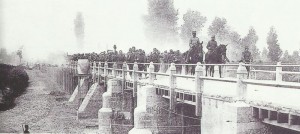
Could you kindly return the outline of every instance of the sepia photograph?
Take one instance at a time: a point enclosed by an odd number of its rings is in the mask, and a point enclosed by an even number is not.
[[[96,134],[300,134],[300,4],[300,0],[0,0],[0,133],[65,133]]]

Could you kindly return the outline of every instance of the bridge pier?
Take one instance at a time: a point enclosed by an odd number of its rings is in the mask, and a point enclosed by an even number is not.
[[[103,134],[120,133],[126,133],[132,128],[127,126],[126,126],[130,124],[130,112],[129,108],[126,108],[126,106],[130,106],[130,98],[123,99],[122,88],[122,81],[116,78],[108,80],[107,85],[107,91],[102,95],[103,99],[103,103],[102,108],[98,111],[98,115],[99,133]],[[127,127],[124,127],[121,125],[123,125]],[[126,130],[121,130],[124,129]],[[123,132],[118,132],[121,131]]]

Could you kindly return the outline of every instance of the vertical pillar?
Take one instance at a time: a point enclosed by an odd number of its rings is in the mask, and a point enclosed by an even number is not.
[[[182,69],[181,73],[182,75],[186,75],[186,65],[182,65]]]
[[[98,77],[98,82],[100,85],[101,81],[101,71],[100,66],[101,68],[101,62],[99,62],[98,65],[97,70],[98,68],[98,75],[97,73]]]
[[[127,65],[125,61],[122,66],[122,90],[124,93],[124,89],[127,87],[125,87],[126,79],[126,75]]]
[[[112,69],[113,78],[116,78],[117,74],[117,69],[116,71],[117,67],[117,63],[115,61],[113,64],[113,71]]]
[[[245,67],[244,67],[242,63],[239,63],[239,66],[237,70],[237,90],[236,88],[237,94],[237,99],[243,101],[244,101],[247,93],[247,85],[245,83],[244,84],[242,80],[247,78],[247,71]]]
[[[136,97],[137,90],[137,86],[138,74],[135,72],[138,71],[138,66],[137,62],[134,62],[133,69],[133,97]]]
[[[94,84],[96,81],[96,62],[94,60],[92,67],[92,80]]]
[[[291,114],[289,114],[288,120],[289,118],[288,123],[290,125],[295,125],[296,120],[296,116],[295,116]]]
[[[153,74],[154,70],[154,67],[153,62],[150,62],[149,69],[149,83],[152,84],[154,83],[154,80],[155,74]]]
[[[170,103],[170,107],[169,107],[172,112],[175,108],[176,102],[177,101],[176,98],[175,90],[176,86],[176,77],[172,75],[176,74],[176,68],[174,63],[171,63],[170,70],[170,78],[169,91]]]
[[[107,85],[107,80],[108,72],[107,67],[108,69],[108,65],[107,61],[105,61],[104,66],[104,86],[106,89]]]
[[[196,99],[196,107],[195,112],[196,116],[198,116],[202,117],[202,99],[203,87],[204,83],[203,79],[200,79],[200,76],[204,74],[200,72],[203,70],[203,69],[200,62],[198,62],[196,67],[195,70],[195,83]]]
[[[276,67],[276,80],[277,82],[281,82],[282,80],[282,67]],[[277,62],[277,66],[280,66],[281,64],[281,62]]]

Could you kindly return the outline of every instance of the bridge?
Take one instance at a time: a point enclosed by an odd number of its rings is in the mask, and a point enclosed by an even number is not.
[[[214,64],[216,66],[222,66],[223,74],[224,78],[205,76],[205,66],[213,64],[187,64],[139,63],[130,63],[96,62],[90,63],[86,60],[79,60],[78,62],[72,61],[69,65],[69,67],[78,79],[79,83],[68,102],[78,104],[78,119],[92,116],[98,118],[99,132],[102,133],[139,133],[143,132],[150,133],[200,133],[204,134],[237,133],[272,133],[270,126],[283,128],[292,130],[294,132],[300,132],[300,104],[296,103],[300,96],[300,83],[283,81],[283,75],[287,74],[298,75],[300,72],[283,71],[283,67],[300,67],[300,65],[282,65],[279,63],[276,65],[260,65],[232,64]],[[245,66],[254,67],[265,67],[274,68],[274,71],[264,70],[251,70],[252,77],[248,79]],[[275,75],[275,80],[256,80],[256,73],[269,73]],[[192,75],[186,70],[194,65],[196,74]],[[119,125],[130,128],[121,132]],[[89,80],[93,82],[92,86],[86,86]],[[112,114],[116,117],[121,117],[117,120],[112,120]],[[103,85],[103,90],[99,87]]]

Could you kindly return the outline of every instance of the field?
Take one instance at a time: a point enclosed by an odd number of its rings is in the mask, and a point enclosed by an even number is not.
[[[67,99],[70,95],[63,91],[61,87],[56,83],[53,73],[45,71],[35,70],[27,70],[30,80],[30,84],[26,92],[15,100],[16,106],[12,109],[5,111],[0,111],[0,133],[22,133],[22,125],[27,124],[29,125],[29,131],[36,133],[48,132],[55,133],[61,132],[68,133],[80,133],[84,131],[85,126],[84,121],[80,122],[76,120],[76,106],[67,105]]]

